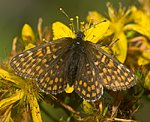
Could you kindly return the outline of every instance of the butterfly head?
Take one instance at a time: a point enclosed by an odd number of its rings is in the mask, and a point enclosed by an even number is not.
[[[83,32],[82,31],[78,31],[77,33],[76,31],[76,38],[79,39],[83,39],[85,36]]]

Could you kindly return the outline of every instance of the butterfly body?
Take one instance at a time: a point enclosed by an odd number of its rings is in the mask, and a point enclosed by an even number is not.
[[[75,40],[75,41],[71,46],[69,50],[71,52],[69,56],[71,58],[68,58],[68,65],[66,66],[67,70],[67,75],[66,77],[69,84],[70,85],[74,85],[72,84],[76,81],[75,80],[77,74],[77,70],[79,66],[78,66],[80,59],[84,52],[83,44],[80,43],[83,43],[77,40]]]
[[[10,65],[17,74],[25,78],[30,78],[35,79],[37,84],[41,90],[47,93],[55,94],[63,92],[68,83],[71,87],[73,84],[76,94],[77,92],[79,96],[88,101],[94,101],[100,98],[103,93],[103,87],[110,89],[114,91],[121,90],[125,90],[135,85],[135,77],[133,73],[125,66],[121,63],[115,58],[106,52],[98,45],[88,41],[84,39],[84,32],[78,32],[74,38],[67,37],[55,40],[49,42],[28,50],[16,56],[11,60]]]
[[[67,40],[72,40],[72,43],[66,52],[68,52],[68,57],[66,62],[66,66],[65,68],[66,70],[64,72],[65,78],[69,85],[72,86],[74,83],[76,79],[77,71],[78,70],[80,66],[79,63],[81,60],[80,61],[81,57],[82,57],[86,55],[86,42],[83,40],[84,34],[85,33],[79,32],[76,34],[76,38],[72,39],[73,38],[67,38]]]

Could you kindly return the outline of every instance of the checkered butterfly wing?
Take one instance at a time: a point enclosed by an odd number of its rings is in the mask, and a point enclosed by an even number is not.
[[[134,84],[135,86],[135,79],[136,79],[133,73],[125,66],[121,63],[115,58],[109,54],[107,53],[102,49],[101,49],[99,45],[86,41],[85,42],[86,49],[85,51],[85,55],[81,57],[80,61],[79,62],[79,66],[80,66],[77,72],[77,78],[75,84],[75,89],[76,91],[80,96],[88,101],[94,101],[100,98],[103,93],[103,86],[114,91],[119,90],[124,90],[133,86]]]
[[[120,62],[113,56],[104,51],[101,47],[100,49],[100,45],[92,43],[91,43],[88,45],[90,50],[89,51],[90,54],[95,67],[95,70],[97,70],[97,74],[96,74],[99,79],[99,82],[108,89],[110,89],[114,91],[121,90],[125,90],[135,85],[136,78],[134,74],[124,65]]]
[[[103,93],[103,88],[102,84],[98,81],[98,78],[95,73],[96,73],[95,67],[91,58],[90,55],[88,55],[87,51],[85,51],[86,53],[80,58],[79,63],[79,67],[77,71],[77,75],[75,83],[75,89],[76,93],[78,93],[80,97],[81,97],[87,101],[92,102],[93,102],[98,99],[100,98]]]
[[[63,74],[65,67],[65,60],[67,60],[67,56],[68,52],[67,51],[73,40],[70,38],[65,38],[57,40],[56,40],[43,44],[40,45],[36,47],[23,52],[12,58],[11,62],[10,60],[10,65],[15,72],[17,74],[25,78],[31,78],[36,79],[37,83],[37,84],[41,90],[42,90],[49,93],[58,93],[63,91],[66,86],[67,83],[66,82],[64,79],[64,72]]]

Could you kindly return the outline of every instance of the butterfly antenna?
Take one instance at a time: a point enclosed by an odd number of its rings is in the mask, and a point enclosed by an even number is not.
[[[70,18],[66,12],[61,8],[60,9],[60,10],[68,19],[70,22]]]
[[[105,20],[101,21],[89,27],[82,32],[84,32],[88,30],[93,27],[95,28],[95,26],[99,24],[107,21],[108,20]]]
[[[74,22],[74,19],[69,17],[67,13],[61,8],[60,7],[60,11],[67,17],[70,22],[70,24],[69,24],[72,31],[75,32],[74,25],[73,20]]]

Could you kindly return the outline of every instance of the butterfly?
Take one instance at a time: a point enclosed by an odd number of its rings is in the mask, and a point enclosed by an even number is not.
[[[74,33],[64,25],[60,22],[56,22],[53,26],[54,34],[57,33],[58,37],[56,36],[53,40],[30,49],[23,52],[17,55],[11,59],[10,64],[11,68],[14,70],[17,75],[27,78],[35,79],[38,87],[44,92],[48,94],[57,94],[62,92],[66,89],[67,85],[74,86],[74,90],[80,97],[89,102],[94,102],[102,97],[104,88],[106,88],[115,91],[125,90],[135,85],[136,79],[135,75],[124,65],[120,62],[113,56],[104,51],[99,44],[91,42],[91,40],[95,41],[102,36],[99,34],[94,35],[94,27],[98,29],[96,31],[102,28],[105,32],[106,30],[99,24],[92,28],[84,32],[79,30],[77,33]],[[59,25],[56,30],[56,25]]]

